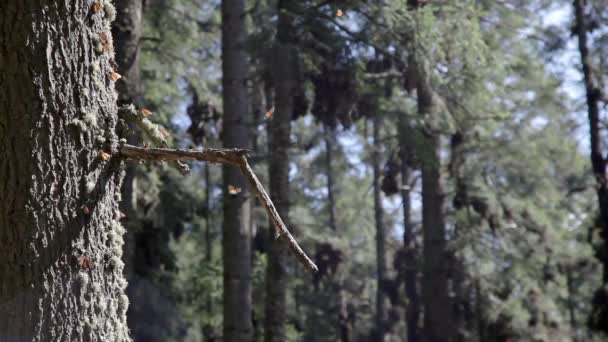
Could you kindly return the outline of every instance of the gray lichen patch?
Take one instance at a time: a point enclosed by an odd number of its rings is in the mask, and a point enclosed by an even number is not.
[[[83,291],[85,290],[89,283],[89,275],[82,271],[79,271],[76,276],[74,280],[76,289]]]
[[[104,5],[104,10],[106,17],[110,23],[116,19],[116,9],[114,5],[109,1],[106,1]]]
[[[91,173],[92,174],[88,174],[85,178],[85,189],[87,194],[89,194],[93,192],[96,186],[96,179],[95,175]]]
[[[87,129],[87,125],[82,120],[75,118],[70,121],[69,124],[78,128],[82,131],[86,131]]]
[[[115,255],[110,258],[110,267],[114,270],[121,272],[124,267],[124,263],[122,261],[118,256]]]
[[[125,316],[129,305],[129,301],[128,297],[124,294],[121,294],[118,299],[118,314]]]

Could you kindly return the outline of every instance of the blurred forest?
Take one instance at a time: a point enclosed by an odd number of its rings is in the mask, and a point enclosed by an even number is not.
[[[600,341],[608,326],[608,296],[606,228],[605,117],[605,82],[608,39],[606,4],[601,1],[440,1],[436,0],[334,1],[269,1],[117,0],[118,14],[113,31],[122,79],[116,83],[122,101],[150,109],[152,120],[170,128],[172,146],[187,148],[234,146],[248,148],[256,170],[296,238],[317,264],[320,271],[310,274],[269,235],[269,223],[263,208],[243,189],[244,202],[238,209],[224,203],[238,191],[223,168],[194,162],[192,176],[184,177],[172,168],[149,163],[129,168],[123,195],[128,236],[125,249],[130,301],[128,323],[135,341],[273,341]]]
[[[192,162],[188,177],[177,163],[127,161],[120,206],[124,231],[113,220],[108,245],[123,247],[125,285],[121,277],[122,262],[106,253],[114,273],[106,278],[120,295],[126,286],[127,299],[108,300],[109,307],[125,310],[131,338],[137,342],[198,341],[405,341],[409,342],[484,341],[608,341],[608,200],[607,149],[608,3],[604,0],[461,0],[297,0],[87,0],[92,25],[113,21],[110,32],[91,38],[102,66],[116,64],[109,78],[116,84],[119,106],[132,104],[157,127],[172,149],[248,148],[249,160],[290,232],[319,268],[315,273],[305,268],[274,233],[273,223],[236,166]],[[77,281],[85,287],[107,268],[99,256],[93,263],[81,254]],[[9,235],[10,210],[0,205],[0,241]],[[135,128],[126,141],[144,148],[155,144]],[[0,151],[0,178],[13,175],[2,159],[11,153]],[[0,140],[11,132],[12,123],[1,117]],[[107,185],[87,181],[85,188],[92,195]],[[98,124],[86,115],[76,127]],[[0,252],[0,257],[16,261],[18,253]],[[113,204],[111,191],[95,195]],[[17,266],[2,267],[0,277],[16,270]],[[6,67],[0,67],[0,85],[5,84]],[[0,327],[0,333],[11,330],[8,318]],[[107,162],[111,155],[102,150],[98,157]],[[79,213],[93,211],[78,202]],[[0,317],[11,304],[0,304]],[[0,4],[3,19],[11,14]],[[113,50],[115,60],[104,59]]]

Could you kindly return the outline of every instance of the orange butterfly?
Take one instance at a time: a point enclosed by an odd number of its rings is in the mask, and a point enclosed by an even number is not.
[[[116,81],[122,77],[119,73],[113,72],[110,75],[111,79],[114,81]]]
[[[93,262],[89,259],[84,256],[80,256],[78,259],[80,267],[83,269],[91,269],[93,266]]]
[[[93,12],[96,13],[100,11],[103,8],[103,4],[98,2],[97,2],[93,4],[92,9],[93,7]]]
[[[229,194],[234,195],[236,195],[242,191],[243,190],[239,187],[236,187],[232,185],[228,185],[228,190]]]
[[[169,136],[169,134],[167,130],[163,128],[159,128],[161,129],[159,130],[162,137],[165,138]]]
[[[273,107],[264,114],[264,118],[265,120],[269,120],[272,119],[274,111],[274,107]]]

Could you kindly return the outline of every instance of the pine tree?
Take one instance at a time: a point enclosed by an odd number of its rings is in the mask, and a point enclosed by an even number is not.
[[[251,269],[250,239],[249,235],[250,215],[250,197],[246,181],[237,168],[230,166],[223,166],[223,196],[224,206],[222,256],[224,265],[223,318],[223,340],[231,342],[244,342],[252,340]],[[249,106],[247,90],[248,65],[246,51],[245,5],[243,0],[222,0],[222,84],[223,112],[221,137],[224,147],[249,148],[248,110]]]
[[[285,222],[289,225],[289,212],[290,192],[289,179],[290,159],[289,155],[292,113],[294,112],[293,101],[295,93],[295,58],[297,58],[297,51],[294,44],[295,40],[293,24],[294,19],[290,11],[289,1],[281,0],[277,3],[278,21],[274,53],[276,62],[273,74],[275,91],[274,110],[270,112],[268,135],[270,160],[269,165],[270,194],[274,201],[279,213]],[[285,341],[286,337],[285,321],[287,314],[286,302],[288,279],[288,269],[286,249],[279,239],[269,238],[267,245],[268,262],[265,282],[266,286],[264,336],[265,342]]]
[[[3,1],[0,5],[2,58],[0,65],[0,138],[4,147],[0,153],[0,177],[3,181],[0,209],[0,253],[3,261],[0,271],[0,339],[8,341],[60,341],[75,340],[98,341],[129,341],[126,317],[128,302],[121,258],[124,229],[121,225],[118,204],[121,180],[118,140],[115,130],[118,121],[114,83],[118,76],[112,66],[110,23],[117,13],[110,2],[39,1],[35,4],[18,1]]]

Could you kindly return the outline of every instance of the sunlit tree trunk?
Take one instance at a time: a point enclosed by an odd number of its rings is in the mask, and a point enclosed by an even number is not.
[[[245,180],[238,169],[232,166],[223,166],[224,208],[222,250],[224,268],[223,281],[223,340],[230,342],[246,342],[252,340],[251,269],[250,238],[249,234],[250,224],[250,203],[251,197]],[[249,138],[248,113],[247,77],[249,70],[246,48],[247,39],[245,5],[243,0],[223,0],[221,8],[222,16],[222,70],[223,124],[221,136],[224,147],[248,148],[250,144]]]
[[[7,0],[0,2],[0,220],[0,341],[129,341],[126,319],[128,300],[125,294],[126,281],[123,276],[122,249],[123,229],[119,222],[118,201],[121,183],[120,160],[117,156],[118,140],[115,131],[117,120],[116,95],[112,78],[111,53],[98,48],[100,33],[110,36],[109,28],[115,9],[108,3],[94,8],[90,2],[63,0],[42,0],[38,1]],[[108,153],[109,159],[99,157],[101,152]]]

